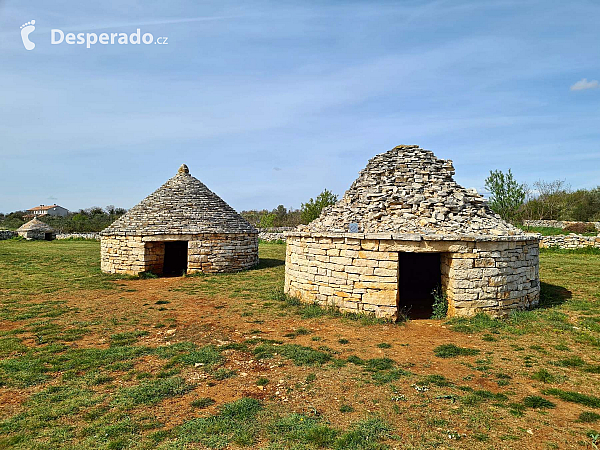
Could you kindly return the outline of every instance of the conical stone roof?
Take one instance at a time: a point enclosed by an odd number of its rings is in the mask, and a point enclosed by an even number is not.
[[[34,218],[17,229],[17,232],[34,231],[52,232],[54,231],[52,227],[34,217]]]
[[[104,230],[100,234],[104,236],[113,235],[144,235],[224,233],[257,233],[257,230],[216,194],[209,190],[202,182],[190,175],[187,166],[182,165],[177,174]]]
[[[358,233],[372,233],[467,235],[522,235],[522,231],[504,221],[490,209],[485,200],[474,190],[465,189],[453,180],[454,170],[451,160],[439,159],[430,151],[412,145],[396,147],[371,159],[339,202],[323,210],[319,218],[307,225],[298,227],[299,231],[324,233],[349,232],[351,223],[358,223]]]

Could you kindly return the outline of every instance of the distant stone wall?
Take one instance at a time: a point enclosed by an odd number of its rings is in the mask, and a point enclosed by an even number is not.
[[[57,234],[56,239],[60,240],[71,239],[81,239],[100,240],[100,233],[91,232],[89,233],[63,233]]]
[[[566,249],[572,249],[590,247],[600,248],[600,236],[586,236],[575,234],[571,234],[565,235],[542,236],[540,242],[540,248],[547,248],[556,247]]]
[[[188,273],[199,272],[209,273],[226,272],[232,272],[250,268],[258,263],[258,238],[256,233],[230,233],[226,234],[169,235],[137,236],[101,236],[101,268],[103,272],[129,274],[133,275],[146,271],[162,274],[164,258],[164,243],[170,241],[188,241]]]
[[[285,241],[285,232],[294,230],[294,227],[273,227],[269,228],[258,228],[259,233],[258,236],[260,240],[269,242],[276,241]]]
[[[541,227],[564,228],[569,225],[578,223],[593,224],[596,229],[600,231],[600,222],[581,222],[567,221],[545,220],[524,220],[523,223],[524,226],[533,227]]]
[[[7,230],[0,230],[0,240],[3,240],[10,239],[17,236],[19,234],[15,231]]]
[[[344,311],[373,313],[379,317],[395,318],[397,314],[399,252],[421,252],[440,253],[442,287],[448,298],[450,316],[470,316],[482,311],[494,316],[502,316],[514,309],[522,309],[537,305],[540,291],[539,272],[539,252],[537,235],[490,238],[483,240],[462,239],[456,240],[429,240],[418,235],[383,236],[376,234],[365,234],[360,237],[352,237],[352,233],[316,234],[294,232],[287,235],[285,282],[285,292],[306,302],[315,302],[322,305],[333,305]]]

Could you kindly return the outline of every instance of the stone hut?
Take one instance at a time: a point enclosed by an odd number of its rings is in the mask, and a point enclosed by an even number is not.
[[[45,223],[41,221],[36,218],[34,218],[23,225],[19,228],[17,230],[18,235],[28,240],[48,240],[48,241],[56,239],[56,231],[51,227]]]
[[[506,315],[510,310],[528,308],[539,303],[539,236],[527,234],[505,222],[489,208],[485,200],[474,190],[463,188],[455,182],[452,161],[439,159],[431,152],[415,146],[399,146],[372,159],[340,201],[324,210],[319,218],[288,233],[285,275],[285,292],[304,301],[336,306],[344,311],[372,313],[379,317],[396,318],[400,315],[425,318],[430,316],[435,298],[447,297],[449,316],[470,316],[482,311],[495,316]]]
[[[258,263],[258,231],[224,201],[189,173],[187,166],[182,165],[175,176],[100,233],[101,239],[101,268],[103,272],[133,274],[147,271],[160,275],[178,275],[195,272],[213,273],[218,272],[232,272],[250,268]]]

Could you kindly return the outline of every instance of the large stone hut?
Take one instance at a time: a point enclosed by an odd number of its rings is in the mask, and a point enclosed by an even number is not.
[[[237,271],[249,268],[258,263],[258,231],[224,201],[189,173],[187,166],[182,165],[177,174],[157,190],[143,200],[101,233],[101,268],[103,272],[134,274],[147,271],[160,275],[179,275],[183,273],[200,272],[208,273]]]
[[[431,152],[415,146],[399,146],[372,159],[340,201],[324,210],[318,219],[287,234],[287,247],[285,277],[285,292],[304,301],[336,306],[345,311],[374,313],[378,317],[396,318],[401,314],[416,317],[430,317],[435,296],[433,290],[447,297],[449,315],[464,316],[485,312],[495,316],[507,314],[511,310],[531,307],[539,302],[539,235],[529,235],[505,222],[489,208],[485,200],[473,190],[463,188],[455,182],[452,161],[439,159]]]
[[[34,217],[34,218],[17,229],[18,235],[28,240],[51,240],[56,239],[56,231],[50,226]]]

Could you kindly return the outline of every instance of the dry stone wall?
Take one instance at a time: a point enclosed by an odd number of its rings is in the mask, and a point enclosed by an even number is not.
[[[523,223],[524,226],[533,227],[545,227],[560,228],[564,228],[569,225],[582,223],[586,224],[590,224],[594,225],[596,229],[600,231],[600,222],[582,222],[568,221],[546,220],[524,220]]]
[[[0,230],[0,240],[5,240],[10,239],[17,236],[19,234],[15,231],[9,230]]]
[[[258,228],[258,236],[260,240],[268,242],[279,241],[285,241],[285,232],[294,230],[294,227],[273,227],[269,228]]]
[[[100,240],[100,233],[92,232],[88,232],[90,233],[61,233],[57,234],[56,238],[57,240],[80,239],[96,240]]]
[[[188,273],[199,272],[209,273],[230,272],[251,268],[258,263],[258,239],[256,233],[222,234],[214,234],[181,235],[125,236],[101,236],[101,268],[103,272],[129,274],[133,275],[146,271],[162,274],[164,257],[165,242],[172,241],[188,241]]]
[[[550,248],[554,247],[566,249],[573,249],[591,247],[600,248],[600,236],[586,236],[575,234],[571,234],[565,235],[542,236],[540,242],[540,248]]]
[[[537,236],[519,236],[479,240],[467,239],[447,240],[440,236],[437,240],[425,239],[418,235],[355,234],[349,233],[326,234],[294,232],[288,233],[286,255],[285,292],[306,302],[315,302],[321,305],[333,305],[344,311],[372,313],[379,317],[393,318],[397,315],[398,277],[398,252],[428,252],[441,253],[441,284],[448,298],[450,315],[470,316],[482,311],[497,316],[506,315],[510,310],[528,308],[539,303],[539,253]]]

